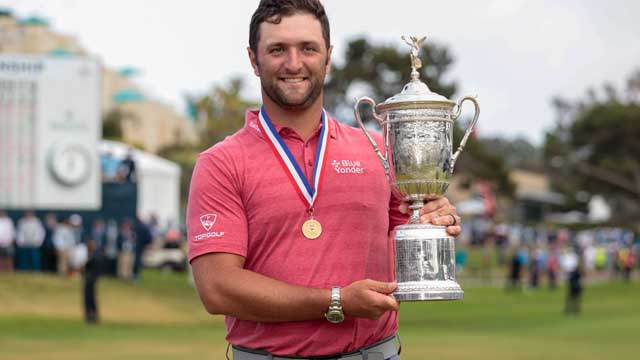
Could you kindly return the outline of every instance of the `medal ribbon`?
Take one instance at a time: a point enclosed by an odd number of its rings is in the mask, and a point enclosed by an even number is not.
[[[315,162],[313,172],[313,187],[309,182],[287,146],[276,130],[272,122],[268,116],[262,105],[259,115],[259,119],[258,123],[263,134],[268,141],[272,150],[278,159],[301,199],[311,212],[319,193],[321,181],[323,179],[326,157],[325,157],[328,143],[329,123],[326,116],[325,110],[323,109],[321,118],[322,124],[318,146],[316,151]]]

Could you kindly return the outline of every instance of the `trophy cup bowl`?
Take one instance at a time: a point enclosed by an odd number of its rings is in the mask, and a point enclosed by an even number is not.
[[[355,117],[381,161],[396,196],[409,197],[411,213],[410,223],[395,227],[395,270],[398,289],[393,295],[399,301],[444,300],[463,299],[463,290],[455,279],[455,238],[447,234],[446,227],[419,223],[419,211],[424,204],[425,196],[442,196],[447,190],[457,157],[462,151],[477,121],[479,114],[479,105],[474,97],[464,97],[457,103],[430,91],[427,85],[420,81],[417,69],[421,66],[416,54],[422,41],[412,37],[412,71],[411,80],[400,93],[377,105],[374,100],[368,97],[360,98],[355,105]],[[463,101],[471,101],[475,107],[475,114],[456,152],[452,154],[454,120],[459,118]],[[363,103],[372,107],[374,117],[381,127],[384,144],[383,155],[361,120],[360,107]]]

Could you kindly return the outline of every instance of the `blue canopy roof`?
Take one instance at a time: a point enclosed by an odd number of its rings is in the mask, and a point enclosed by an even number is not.
[[[145,100],[144,95],[137,90],[133,89],[125,89],[114,93],[112,96],[112,100],[117,103],[136,102],[141,102]]]
[[[120,75],[126,77],[130,77],[138,75],[140,72],[139,70],[133,67],[123,67],[118,70]]]
[[[31,17],[26,18],[19,21],[20,25],[34,25],[45,26],[49,26],[49,23],[43,18],[35,16],[31,16]]]
[[[66,49],[58,47],[59,48],[52,49],[52,50],[48,52],[48,55],[52,57],[58,57],[63,58],[72,57],[74,54]]]

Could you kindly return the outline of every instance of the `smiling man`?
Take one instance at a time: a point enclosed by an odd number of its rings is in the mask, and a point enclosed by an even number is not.
[[[208,313],[226,315],[227,341],[233,345],[234,360],[331,358],[336,359],[399,359],[396,340],[398,303],[391,295],[396,288],[393,272],[393,242],[389,235],[392,228],[407,221],[406,204],[393,196],[381,164],[361,131],[338,122],[323,110],[323,84],[330,68],[331,50],[329,24],[324,8],[318,0],[262,0],[251,19],[248,54],[255,74],[262,81],[262,109],[247,111],[244,128],[201,154],[193,174],[187,216],[190,260],[199,295]],[[449,234],[458,235],[460,219],[446,198],[428,201],[421,211],[423,223],[446,225]]]

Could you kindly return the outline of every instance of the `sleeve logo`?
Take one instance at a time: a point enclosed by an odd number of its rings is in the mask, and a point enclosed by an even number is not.
[[[205,230],[208,231],[213,227],[217,218],[217,214],[205,214],[200,217],[200,221]]]
[[[200,241],[209,238],[219,238],[224,236],[225,232],[223,231],[210,231],[215,223],[217,218],[217,214],[205,214],[200,217],[200,222],[206,232],[198,235],[195,235],[194,238],[195,241]]]

